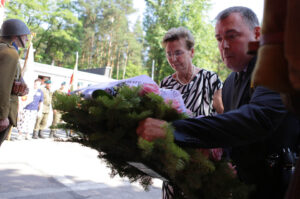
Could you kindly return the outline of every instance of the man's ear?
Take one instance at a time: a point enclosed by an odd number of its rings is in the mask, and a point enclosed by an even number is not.
[[[255,39],[258,40],[260,39],[261,31],[261,27],[260,26],[256,26],[254,29]]]
[[[191,56],[193,59],[194,55],[194,48],[192,48],[191,51]]]

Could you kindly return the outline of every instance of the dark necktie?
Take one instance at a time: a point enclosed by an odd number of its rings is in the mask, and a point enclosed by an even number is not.
[[[236,74],[236,77],[234,82],[235,86],[234,84],[233,99],[233,101],[231,109],[235,109],[238,108],[239,102],[238,100],[239,96],[240,92],[241,94],[241,86],[243,85],[244,75],[245,77],[245,72],[240,72]]]

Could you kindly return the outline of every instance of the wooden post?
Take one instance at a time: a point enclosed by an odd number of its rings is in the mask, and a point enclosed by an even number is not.
[[[9,132],[7,136],[6,140],[10,141],[12,130],[12,125],[9,130]]]

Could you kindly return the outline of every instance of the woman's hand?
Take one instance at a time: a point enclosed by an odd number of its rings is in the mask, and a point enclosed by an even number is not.
[[[213,107],[216,111],[218,114],[222,114],[224,110],[224,108],[222,100],[222,89],[220,89],[216,91],[213,96]]]
[[[136,131],[139,136],[148,141],[152,141],[159,138],[164,138],[166,134],[164,128],[162,127],[168,123],[166,121],[150,118],[148,118],[144,120],[140,122],[139,121],[139,125]]]

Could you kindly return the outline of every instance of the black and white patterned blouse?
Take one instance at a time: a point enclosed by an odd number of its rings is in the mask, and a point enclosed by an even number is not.
[[[185,85],[182,84],[172,77],[172,75],[168,76],[161,81],[159,86],[162,88],[178,90],[182,95],[186,108],[192,112],[194,117],[202,115],[206,116],[215,114],[215,111],[212,106],[213,104],[213,96],[216,91],[222,88],[223,85],[217,74],[213,72],[205,70],[206,69],[201,69],[189,83]]]

